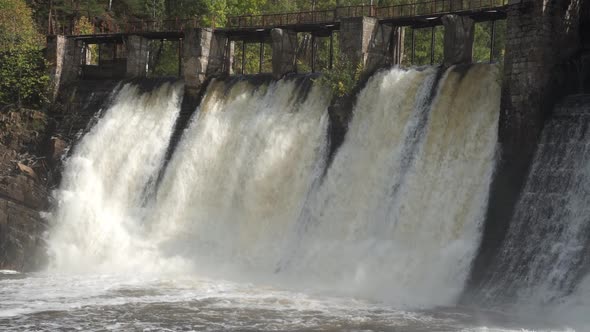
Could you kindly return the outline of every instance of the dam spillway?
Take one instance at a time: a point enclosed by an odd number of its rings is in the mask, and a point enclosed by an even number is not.
[[[146,251],[158,258],[179,257],[204,269],[219,269],[219,264],[239,274],[242,270],[279,280],[301,274],[310,276],[310,282],[332,284],[329,288],[354,288],[358,296],[429,306],[452,303],[460,293],[477,246],[494,159],[499,101],[494,66],[474,66],[466,74],[454,71],[394,69],[374,76],[359,97],[346,139],[322,179],[327,142],[327,91],[305,79],[258,83],[213,81],[180,141],[157,188],[152,188],[170,135],[171,124],[178,111],[178,91],[168,85],[144,94],[127,85],[97,125],[82,139],[64,173],[64,186],[59,192],[55,223],[58,228],[50,238],[54,268],[62,270],[77,259],[68,256],[78,251],[91,269],[111,264],[118,270],[122,256],[127,261],[141,261]],[[421,289],[442,291],[441,299],[431,302],[415,294]],[[87,201],[97,205],[92,211],[84,211],[86,223],[80,223],[79,208]],[[381,288],[397,279],[400,287],[384,298]],[[114,140],[117,136],[106,159],[102,143]],[[64,198],[69,195],[84,201],[68,205]],[[393,269],[378,271],[378,266],[385,264]],[[92,179],[91,188],[79,178]],[[103,190],[112,197],[97,197]],[[76,248],[59,249],[65,243]],[[79,234],[93,234],[91,240]],[[348,276],[335,281],[334,275]],[[469,106],[471,100],[481,101]]]
[[[73,284],[68,293],[85,311],[96,305],[107,309],[109,318],[122,306],[131,316],[145,318],[155,305],[167,305],[180,312],[195,304],[201,311],[193,319],[202,319],[224,306],[249,310],[243,321],[261,326],[260,330],[318,328],[301,322],[302,317],[324,317],[336,328],[362,329],[365,324],[344,319],[365,311],[374,318],[375,329],[386,328],[393,320],[412,331],[482,331],[477,319],[464,319],[438,308],[455,307],[465,294],[473,294],[466,286],[480,244],[490,188],[496,162],[500,91],[497,68],[491,64],[450,68],[390,69],[375,74],[358,95],[344,141],[328,166],[330,93],[309,76],[271,80],[228,79],[212,81],[166,165],[164,160],[181,106],[182,84],[168,82],[146,91],[130,83],[119,88],[109,108],[75,146],[65,166],[62,183],[55,193],[56,207],[46,215],[51,227],[47,237],[51,274],[98,276],[79,279],[57,278],[55,283]],[[508,275],[526,255],[531,267],[553,265],[555,260],[546,258],[547,252],[561,252],[561,267],[575,278],[556,281],[565,285],[542,302],[523,305],[563,304],[578,308],[587,284],[583,259],[583,241],[569,236],[583,229],[583,218],[573,223],[564,218],[563,232],[536,247],[523,247],[552,222],[537,213],[529,230],[507,238],[505,246],[498,249],[500,263],[489,267],[490,282],[477,291],[486,292],[513,287],[503,298],[518,304],[520,295],[545,286],[551,275],[542,280],[493,277]],[[584,162],[552,151],[567,153],[549,126],[537,156],[547,162],[535,162],[531,179],[564,169],[574,170],[575,179],[585,179]],[[547,192],[530,179],[513,227],[520,228],[519,215],[529,215],[528,191]],[[330,296],[324,313],[314,312],[315,300],[281,290]],[[583,199],[587,189],[582,185],[572,187],[573,195],[564,195],[565,206],[580,206],[575,199]],[[200,276],[203,282],[169,281],[181,275]],[[266,310],[285,318],[284,326],[267,320]],[[484,308],[496,302],[480,295],[473,303]],[[575,251],[563,251],[548,242],[562,243],[564,237]],[[101,277],[118,286],[103,293]],[[223,318],[224,329],[239,328],[231,318]],[[38,310],[33,303],[21,309],[36,317]],[[1,315],[10,316],[9,307],[0,306]],[[58,301],[48,307],[60,311],[63,304]],[[585,143],[575,143],[573,150],[585,149]],[[236,286],[232,282],[252,283],[256,286]],[[556,127],[567,126],[567,121],[556,120]],[[287,309],[269,309],[280,302]],[[123,282],[117,274],[134,276]],[[14,287],[26,291],[26,281]],[[369,303],[348,302],[352,297]],[[36,303],[47,301],[40,294]]]

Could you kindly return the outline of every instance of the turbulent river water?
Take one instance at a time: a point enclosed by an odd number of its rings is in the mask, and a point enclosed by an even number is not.
[[[584,314],[590,289],[590,278],[586,276],[583,235],[589,231],[583,212],[588,196],[586,159],[576,158],[575,153],[585,156],[587,143],[585,134],[560,157],[548,157],[561,141],[544,138],[537,159],[507,238],[473,306],[459,306],[479,246],[495,164],[500,98],[497,68],[491,65],[475,65],[465,68],[392,69],[375,74],[358,95],[344,141],[328,165],[330,133],[328,110],[331,95],[309,76],[264,82],[241,79],[212,81],[168,162],[164,159],[181,109],[183,84],[166,82],[148,91],[130,83],[120,88],[98,122],[78,141],[65,165],[62,183],[54,193],[55,207],[44,215],[51,225],[47,235],[49,265],[45,271],[28,274],[0,271],[0,330],[157,331],[161,330],[210,331],[569,331],[590,329]],[[565,207],[564,213],[548,215],[540,211],[549,194],[535,183],[555,174],[537,171],[548,159],[572,181],[552,210]],[[559,233],[543,238],[559,222]],[[513,313],[514,306],[528,308]],[[522,244],[537,240],[538,246]]]

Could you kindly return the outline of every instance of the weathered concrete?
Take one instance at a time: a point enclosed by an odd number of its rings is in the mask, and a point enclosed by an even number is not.
[[[126,76],[129,78],[145,77],[147,73],[148,60],[149,40],[143,37],[136,35],[129,35],[126,42],[127,52],[127,57]]]
[[[506,48],[502,78],[502,91],[499,130],[499,155],[495,178],[492,184],[484,234],[478,256],[472,269],[471,286],[476,288],[482,277],[482,273],[494,258],[495,250],[504,238],[533,156],[546,115],[551,112],[557,100],[565,93],[555,79],[557,72],[556,65],[570,58],[579,48],[579,0],[557,0],[553,1],[523,0],[508,7],[506,34]]]
[[[106,43],[104,44],[100,44],[99,51],[99,62],[112,61],[115,59],[116,48],[116,44],[112,43]]]
[[[230,41],[225,33],[221,33],[216,32],[212,34],[210,47],[209,48],[209,58],[206,72],[208,76],[224,74],[229,73],[229,68],[231,68],[231,60],[232,55],[233,54],[229,53],[230,49]]]
[[[226,70],[227,74],[232,75],[234,74],[233,67],[233,66],[235,59],[235,43],[234,41],[230,41],[228,47],[226,57]]]
[[[208,28],[200,28],[198,29],[190,29],[185,32],[184,44],[183,65],[182,71],[185,83],[185,94],[189,96],[195,96],[199,93],[199,89],[206,79],[210,51],[213,35],[213,30]]]
[[[389,46],[389,57],[386,62],[390,65],[400,65],[402,61],[404,53],[404,49],[405,31],[403,27],[393,27],[392,29],[390,45]]]
[[[370,73],[387,62],[392,29],[391,25],[379,24],[378,19],[373,17],[356,17],[352,18],[345,18],[341,20],[340,39],[341,56],[354,64],[362,64],[364,73]]]
[[[50,87],[53,100],[56,97],[60,87],[61,86],[77,79],[80,72],[80,66],[84,52],[84,47],[83,43],[66,37],[62,35],[58,35],[47,40],[47,51],[46,58],[49,64],[49,71],[51,82]]]
[[[457,64],[468,64],[472,62],[473,58],[474,26],[475,28],[474,21],[470,18],[465,16],[451,15],[444,15],[442,19],[444,26],[444,57],[443,64],[448,67]]]
[[[297,34],[295,31],[286,30],[277,28],[271,30],[272,46],[272,72],[274,79],[281,79],[285,74],[296,71],[296,56],[298,47]]]
[[[387,63],[390,56],[390,47],[392,31],[393,30],[392,25],[378,24],[373,26],[373,29],[367,51],[367,58],[364,67],[364,72],[371,73],[375,70],[383,66]]]
[[[48,64],[50,79],[50,88],[52,99],[53,101],[55,99],[59,90],[61,79],[63,67],[63,59],[65,55],[65,48],[66,40],[65,36],[61,35],[57,35],[47,41],[47,48],[46,59]]]

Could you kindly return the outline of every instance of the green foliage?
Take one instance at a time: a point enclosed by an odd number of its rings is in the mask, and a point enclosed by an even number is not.
[[[0,105],[15,104],[19,105],[38,106],[44,102],[49,78],[45,71],[45,62],[43,53],[41,49],[43,38],[37,31],[33,22],[31,9],[26,4],[24,0],[0,0]]]
[[[179,53],[178,42],[174,41],[164,41],[155,45],[154,45],[152,54],[154,54],[150,68],[150,75],[157,76],[174,76],[178,75],[179,57]]]
[[[38,33],[32,17],[31,9],[27,6],[24,0],[0,0],[0,50],[12,51],[18,49],[27,49],[40,46],[43,42],[43,36]]]
[[[43,53],[36,49],[19,49],[0,53],[0,104],[6,105],[8,104],[25,105],[33,107],[38,107],[46,101],[47,85],[49,81],[49,77],[45,72],[45,65]]]
[[[75,29],[75,31],[80,34],[83,35],[93,34],[94,32],[94,27],[93,25],[87,17],[83,16],[76,22]]]
[[[358,82],[363,71],[363,66],[361,62],[355,64],[351,61],[343,59],[336,62],[334,68],[323,71],[322,75],[317,80],[318,83],[330,89],[333,96],[342,97],[350,94],[357,82]]]
[[[260,72],[264,73],[268,73],[272,71],[272,65],[271,61],[272,57],[272,50],[269,44],[263,44],[263,58],[262,71],[260,71],[259,61],[260,57],[260,43],[246,43],[244,49],[245,53],[244,66],[243,70],[244,74],[256,74]],[[234,65],[233,69],[236,74],[242,74],[242,42],[236,43],[234,54]]]

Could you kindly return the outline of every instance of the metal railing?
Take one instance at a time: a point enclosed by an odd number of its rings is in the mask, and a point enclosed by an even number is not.
[[[281,26],[305,24],[327,24],[339,22],[343,18],[365,16],[375,17],[381,19],[389,19],[413,17],[469,11],[491,10],[507,5],[508,0],[430,0],[403,4],[384,6],[379,6],[361,5],[355,6],[337,7],[333,9],[325,10],[297,12],[239,16],[229,17],[227,23],[227,27],[234,28],[264,28],[276,26]]]
[[[227,28],[264,28],[282,26],[312,24],[328,24],[340,22],[343,18],[366,16],[375,17],[382,20],[454,13],[466,11],[477,11],[492,10],[507,5],[508,0],[428,0],[403,4],[383,6],[362,5],[338,7],[332,9],[255,15],[246,15],[229,17],[227,21]],[[166,20],[144,20],[132,21],[116,24],[111,21],[92,21],[93,31],[89,33],[89,31],[81,32],[70,24],[51,24],[47,34],[55,34],[59,33],[71,35],[91,34],[98,35],[102,34],[125,33],[176,32],[181,32],[188,28],[197,28],[201,26],[198,19],[181,19],[177,18]]]

